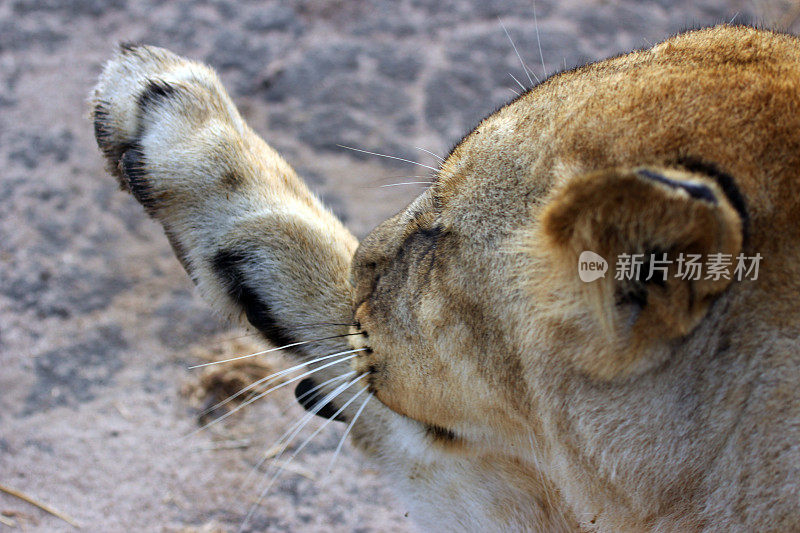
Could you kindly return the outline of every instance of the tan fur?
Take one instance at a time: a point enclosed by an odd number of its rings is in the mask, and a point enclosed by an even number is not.
[[[353,429],[354,441],[383,468],[412,508],[411,517],[429,528],[532,531],[787,531],[800,529],[800,234],[800,41],[793,37],[745,27],[722,26],[677,36],[658,46],[556,75],[484,120],[441,164],[436,183],[402,213],[385,222],[360,244],[320,205],[284,161],[244,124],[212,71],[155,48],[123,49],[106,67],[93,97],[99,142],[111,169],[163,225],[184,266],[213,306],[230,316],[247,316],[269,339],[292,333],[299,324],[316,321],[355,322],[349,342],[333,339],[297,349],[300,359],[355,347],[368,349],[351,362],[323,370],[320,380],[354,369],[364,372],[374,397]],[[589,286],[577,278],[577,255],[587,248],[605,256],[661,250],[673,259],[681,252],[762,255],[758,280],[618,281],[611,274]],[[141,98],[151,80],[162,80],[169,88],[147,100]],[[722,174],[730,175],[746,206],[723,183]],[[355,386],[335,401],[340,405],[358,391]],[[691,160],[715,166],[718,171],[686,163]],[[354,402],[344,414],[351,418],[361,402]]]

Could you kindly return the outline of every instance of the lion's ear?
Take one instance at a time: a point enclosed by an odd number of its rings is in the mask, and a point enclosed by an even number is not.
[[[743,202],[729,177],[671,168],[636,168],[599,171],[575,177],[555,192],[541,214],[539,242],[544,244],[551,265],[565,275],[561,278],[578,297],[577,301],[590,308],[608,343],[610,353],[619,353],[620,361],[592,361],[587,363],[596,374],[611,377],[631,371],[632,362],[658,345],[688,334],[704,317],[711,303],[731,282],[737,257],[741,250],[746,216]]]

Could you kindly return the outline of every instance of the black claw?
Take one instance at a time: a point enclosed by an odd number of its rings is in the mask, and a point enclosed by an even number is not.
[[[171,96],[176,92],[176,88],[165,80],[150,80],[145,89],[139,97],[138,106],[139,104],[140,109],[144,109],[149,105]]]
[[[121,52],[125,53],[129,53],[133,52],[138,48],[143,45],[141,43],[135,42],[126,41],[118,43],[119,48]]]
[[[145,166],[145,157],[139,145],[128,148],[123,155],[121,161],[121,166],[122,172],[127,182],[128,188],[134,196],[144,207],[151,214],[155,211],[156,201],[153,195],[153,191],[148,181]]]
[[[109,114],[103,102],[99,102],[95,107],[94,112],[94,131],[97,144],[103,153],[109,157],[113,157],[118,149],[110,141],[112,135],[107,126]]]

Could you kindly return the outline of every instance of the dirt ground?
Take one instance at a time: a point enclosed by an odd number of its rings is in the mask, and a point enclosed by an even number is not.
[[[18,491],[65,514],[86,531],[236,531],[258,493],[244,484],[256,462],[302,413],[288,387],[208,430],[181,439],[198,427],[199,414],[209,402],[197,387],[214,383],[204,372],[187,367],[211,358],[258,349],[254,339],[221,323],[194,293],[158,226],[104,173],[84,102],[101,66],[119,40],[156,44],[207,62],[217,69],[248,121],[285,156],[360,237],[409,202],[420,190],[421,185],[380,186],[428,179],[424,168],[342,149],[346,145],[430,164],[436,160],[416,147],[442,154],[482,117],[510,99],[520,88],[510,75],[530,85],[500,24],[504,23],[526,62],[540,78],[563,68],[654,43],[681,29],[731,21],[793,27],[800,11],[789,1],[551,1],[513,0],[266,1],[6,0],[0,2],[0,486]],[[288,467],[255,512],[246,531],[405,531],[411,528],[406,512],[376,472],[347,446],[329,476],[324,471],[344,428],[333,423]],[[0,490],[0,530],[71,531],[73,525]]]

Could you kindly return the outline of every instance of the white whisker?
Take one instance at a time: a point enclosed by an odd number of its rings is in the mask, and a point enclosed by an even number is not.
[[[199,416],[203,416],[225,405],[231,401],[237,398],[246,392],[264,383],[287,374],[311,364],[336,357],[353,353],[358,350],[348,350],[339,352],[321,357],[295,365],[291,367],[274,373],[259,379],[230,396],[226,399],[204,410]]]
[[[299,446],[288,460],[287,462],[291,462],[298,453],[323,429],[352,403],[359,396],[369,389],[363,388],[354,395],[316,430]],[[368,374],[362,374],[360,377],[353,381],[350,385],[358,381]]]
[[[316,403],[313,408],[309,409],[307,413],[279,439],[275,446],[281,446],[274,458],[279,459],[288,447],[291,442],[307,424],[320,410],[337,396],[351,385],[363,377],[361,376],[355,380],[345,383],[339,386]],[[291,432],[287,438],[286,434]],[[350,372],[351,375],[356,372]]]
[[[538,24],[538,20],[536,12],[536,0],[533,0],[533,11],[535,26],[537,40],[541,62],[545,79],[549,76],[548,75],[543,56],[542,48],[541,44],[540,35]]]
[[[373,393],[370,393],[366,398],[347,427],[341,439],[338,444],[333,456],[328,466],[328,473],[332,472],[331,471],[335,461],[338,456],[347,437],[353,426],[371,398],[373,397]]]
[[[396,176],[391,179],[419,179],[421,180],[426,179],[425,183],[433,183],[433,181],[429,179],[431,177],[428,175],[410,175],[408,176]],[[380,188],[393,186],[400,185],[408,183],[418,183],[416,182],[404,182],[400,183],[396,183],[369,187],[370,188]]]
[[[415,147],[415,148],[431,155],[440,161],[444,163],[445,159],[437,154],[431,151],[421,147]]]
[[[538,84],[540,81],[534,72],[528,68],[521,56],[517,48],[504,24],[500,18],[498,17],[499,22],[511,44],[514,51],[518,58],[529,81],[532,87],[534,84],[531,76],[532,74]]]
[[[315,416],[317,411],[325,405],[325,398],[322,399],[307,413],[302,416],[299,421],[294,424],[281,435],[269,449],[273,449],[278,448],[274,455],[269,455],[265,453],[263,457],[257,462],[241,485],[240,491],[250,485],[250,480],[266,461],[272,457],[279,457],[288,446],[291,441],[302,428]],[[350,372],[333,378],[326,381],[310,390],[304,396],[310,394],[335,381],[348,378],[357,373],[355,370]],[[297,397],[298,401],[303,397]]]
[[[288,465],[296,456],[309,442],[356,398],[367,389],[363,388],[349,400],[330,418],[316,430],[297,448],[286,462]],[[261,490],[257,499],[251,507],[242,524],[239,529],[241,532],[251,518],[254,511],[264,498],[280,474],[280,469],[276,469],[275,473],[270,479],[268,483],[263,490]],[[318,403],[313,412],[309,413],[312,417],[333,399],[367,375],[366,372],[351,382],[341,385],[335,390]],[[274,464],[278,462],[286,447],[285,445],[280,454],[273,459]],[[289,441],[306,425],[304,423],[292,436]]]
[[[299,402],[311,394],[312,394],[322,388],[326,385],[332,382],[347,378],[351,376],[356,373],[356,371],[352,371],[347,373],[330,379],[316,386],[304,393],[296,397],[296,400]]]
[[[523,91],[526,91],[527,89],[513,74],[509,73],[509,77],[510,75],[514,81],[521,87]]]
[[[728,24],[731,25],[733,24],[734,20],[738,17],[740,13],[738,12],[736,12],[732,18],[730,20]]]
[[[227,359],[189,366],[188,369],[194,369],[219,364],[235,361],[269,353],[297,346],[304,345],[311,343],[338,338],[350,335],[355,335],[361,333],[352,333],[346,334],[325,337],[318,339],[297,342],[265,350],[250,354],[235,357]]]
[[[292,454],[285,462],[290,463],[305,446],[323,429],[342,412],[359,396],[368,389],[363,387],[341,407],[306,439],[303,442]],[[364,378],[367,374],[365,373],[349,383],[343,384],[318,403],[311,415],[315,416],[317,412],[345,390]],[[303,424],[303,426],[297,429],[291,437],[287,440],[286,444],[275,458],[274,462],[279,460],[291,441],[303,428],[307,424]],[[280,471],[276,471],[266,490],[271,486]]]
[[[520,97],[522,96],[522,93],[519,92],[512,88],[508,88],[515,96]]]
[[[230,411],[201,427],[178,439],[183,440],[190,437],[203,430],[223,420],[237,412],[243,408],[262,398],[268,394],[287,385],[330,366],[344,362],[357,356],[356,353],[346,356],[311,370],[267,390],[249,399]],[[352,350],[356,352],[364,351],[364,349]]]
[[[407,159],[389,155],[383,154],[378,153],[356,148],[343,145],[337,144],[337,146],[354,151],[382,157],[401,161],[406,162],[420,166],[438,172],[437,168]]]
[[[421,185],[429,185],[433,183],[433,181],[416,181],[412,182],[403,182],[391,184],[383,185],[379,186],[379,188],[393,187],[397,186],[410,185],[420,184]]]

